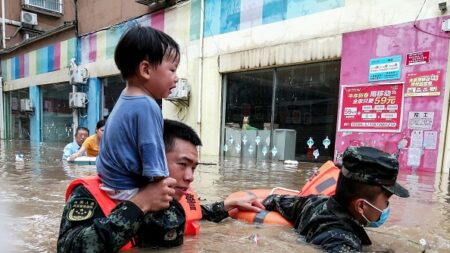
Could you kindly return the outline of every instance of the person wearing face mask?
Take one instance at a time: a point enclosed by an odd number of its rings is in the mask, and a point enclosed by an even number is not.
[[[294,229],[309,243],[317,245],[327,252],[361,252],[363,246],[371,245],[371,240],[363,227],[378,227],[384,224],[390,213],[389,200],[393,194],[403,198],[409,197],[409,192],[396,182],[399,169],[398,161],[394,156],[372,147],[348,147],[343,155],[343,161],[336,187],[336,194],[330,197],[319,195],[302,196],[270,195],[262,202],[267,211],[277,211],[286,219],[294,223]]]

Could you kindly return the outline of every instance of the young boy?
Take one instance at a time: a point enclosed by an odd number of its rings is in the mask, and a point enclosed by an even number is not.
[[[100,153],[97,159],[97,171],[102,182],[101,188],[112,198],[118,200],[128,200],[135,195],[140,187],[168,176],[168,172],[163,139],[163,120],[160,108],[155,100],[167,97],[175,86],[178,80],[176,73],[180,58],[179,46],[171,37],[160,31],[147,27],[135,26],[125,33],[120,40],[115,51],[115,62],[127,84],[108,118],[100,148]]]

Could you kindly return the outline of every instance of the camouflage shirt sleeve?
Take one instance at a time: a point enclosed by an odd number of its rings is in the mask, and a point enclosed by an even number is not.
[[[284,218],[292,222],[296,220],[298,215],[302,209],[304,204],[307,199],[299,196],[283,195],[269,195],[262,203],[265,207],[267,211],[276,211],[280,213]]]
[[[133,238],[143,221],[144,214],[141,209],[131,202],[127,201],[114,208],[109,216],[105,217],[97,202],[87,190],[82,186],[77,186],[74,190],[65,206],[63,211],[57,247],[57,252],[96,252],[116,252]]]
[[[340,229],[334,229],[332,230],[328,230],[316,236],[309,242],[313,244],[320,245],[322,249],[328,252],[362,252],[361,241],[354,233]]]
[[[224,206],[224,202],[216,202],[214,203],[205,205],[201,205],[202,211],[202,219],[214,222],[219,222],[228,217],[229,217],[228,213],[225,209]]]

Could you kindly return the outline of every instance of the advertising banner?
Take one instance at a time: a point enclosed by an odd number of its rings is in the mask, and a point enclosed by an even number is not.
[[[405,91],[405,97],[426,96],[438,96],[441,94],[442,76],[442,70],[432,70],[428,71],[408,73],[406,76]]]
[[[385,84],[373,85],[369,84],[361,85],[342,85],[341,90],[340,110],[338,128],[339,131],[353,131],[376,132],[396,132],[400,131],[403,106],[403,83],[393,83],[389,84]]]
[[[430,63],[430,51],[422,51],[424,52],[420,52],[408,53],[406,57],[406,66],[418,65],[422,64],[426,64]]]

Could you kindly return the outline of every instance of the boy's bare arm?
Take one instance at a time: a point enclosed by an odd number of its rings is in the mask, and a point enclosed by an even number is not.
[[[175,179],[168,177],[148,184],[140,189],[138,193],[130,200],[132,202],[140,208],[144,213],[158,211],[169,207],[169,202],[172,201],[175,191],[174,187],[176,183]]]

